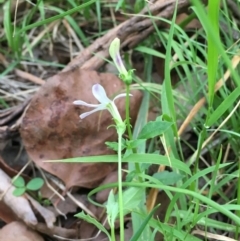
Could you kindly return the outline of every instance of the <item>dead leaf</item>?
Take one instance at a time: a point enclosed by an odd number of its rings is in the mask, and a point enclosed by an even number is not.
[[[4,202],[0,201],[0,219],[4,221],[6,223],[10,223],[19,219],[17,217],[14,213]]]
[[[71,239],[76,238],[76,230],[74,229],[67,229],[62,227],[54,226],[51,228],[47,227],[46,225],[42,223],[38,223],[37,225],[32,227],[34,229],[40,232],[48,235],[52,237],[56,236],[55,235],[60,237],[67,238]]]
[[[16,221],[15,221],[3,227],[0,231],[0,241],[17,241],[15,240],[22,241],[44,241],[44,239],[36,232],[27,227],[24,223]]]
[[[101,191],[99,191],[96,195],[96,201],[100,203],[105,203],[103,202],[107,201],[108,196],[110,191],[111,191],[111,188],[107,189],[105,189]],[[111,173],[104,179],[104,181],[100,184],[103,185],[116,182],[118,181],[118,175],[117,171],[115,171]]]
[[[47,163],[42,160],[49,160],[60,159],[83,156],[103,155],[113,153],[103,144],[107,141],[113,141],[117,140],[116,129],[107,127],[113,123],[112,118],[107,111],[95,113],[81,121],[78,115],[90,109],[86,107],[77,107],[72,104],[73,101],[80,99],[86,102],[96,104],[97,100],[93,97],[91,89],[93,84],[100,83],[105,89],[109,98],[124,88],[123,84],[115,75],[80,69],[75,69],[55,75],[46,82],[40,89],[32,99],[31,103],[23,119],[21,129],[21,135],[28,153],[35,163],[47,171],[64,181],[65,185],[69,188],[75,185],[90,188],[95,187],[109,173],[115,169],[115,165],[110,163]],[[138,91],[134,91],[131,100],[131,106],[130,110],[132,124],[135,121],[142,94]],[[124,119],[125,107],[125,101],[122,97],[117,103],[121,114]]]
[[[29,195],[27,193],[27,197],[29,201],[30,201],[33,206],[44,219],[46,223],[48,228],[52,228],[55,221],[56,221],[56,217],[54,213],[51,211],[42,206],[34,199]]]
[[[11,183],[11,179],[0,169],[0,198],[5,205],[9,207],[16,216],[22,220],[27,224],[37,225],[37,220],[27,199],[23,196],[17,197],[12,194],[14,188]]]

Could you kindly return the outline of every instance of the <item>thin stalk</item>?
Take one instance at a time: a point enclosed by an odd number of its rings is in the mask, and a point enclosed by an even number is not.
[[[130,140],[134,139],[133,138],[131,128],[130,119],[130,115],[129,111],[130,107],[130,100],[129,96],[130,92],[130,87],[127,83],[126,85],[126,122],[128,134]]]
[[[125,105],[126,111],[126,123],[129,139],[129,140],[133,140],[133,137],[131,129],[130,119],[130,115],[129,111],[130,107],[130,100],[129,96],[130,92],[130,88],[129,84],[126,84],[126,107]],[[136,172],[140,174],[141,173],[141,169],[139,164],[137,161],[135,164],[135,168]],[[133,153],[137,153],[136,148],[133,148],[132,151]],[[139,178],[140,181],[142,181],[142,178]]]
[[[115,229],[113,225],[113,228],[111,224],[111,241],[116,241],[115,236]]]
[[[119,133],[118,131],[118,194],[119,212],[120,230],[120,241],[124,241],[124,221],[123,204],[123,200],[122,183],[122,162],[121,157],[122,159],[121,153],[121,149],[122,143],[121,145],[122,137],[122,133]]]

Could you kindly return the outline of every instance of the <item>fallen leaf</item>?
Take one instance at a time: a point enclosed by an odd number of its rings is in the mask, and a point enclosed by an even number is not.
[[[124,88],[123,84],[115,75],[80,69],[76,69],[65,72],[59,73],[48,80],[39,90],[32,99],[30,105],[25,114],[20,131],[24,144],[29,155],[35,163],[42,168],[63,180],[67,188],[74,186],[80,186],[88,188],[96,187],[106,176],[116,168],[116,164],[108,163],[47,163],[42,161],[49,160],[60,159],[83,156],[105,155],[113,152],[103,144],[107,141],[115,141],[117,137],[115,128],[108,128],[113,122],[111,115],[106,111],[94,113],[81,121],[78,115],[91,109],[87,107],[77,107],[73,105],[73,101],[80,99],[88,103],[97,104],[97,100],[93,97],[91,89],[93,84],[100,83],[105,89],[110,98]],[[131,98],[130,109],[132,124],[135,121],[142,95],[139,91],[134,91]],[[125,101],[123,97],[115,101],[124,120],[125,111]]]
[[[4,226],[0,231],[0,241],[17,241],[15,240],[22,241],[44,241],[44,239],[36,232],[27,227],[24,223],[18,221],[14,221],[16,222],[13,222]]]
[[[31,203],[33,206],[44,219],[46,223],[48,228],[52,228],[55,221],[56,221],[56,217],[54,213],[51,211],[40,205],[37,201],[27,194],[28,199]]]
[[[14,221],[18,220],[18,219],[15,213],[2,201],[0,201],[0,219],[6,223],[10,223]]]
[[[17,197],[12,194],[12,193],[15,188],[16,187],[13,187],[11,183],[11,179],[0,169],[0,196],[3,203],[10,208],[15,215],[22,220],[27,224],[37,225],[37,220],[27,199],[23,196]]]
[[[101,191],[99,191],[96,195],[96,201],[100,203],[105,203],[103,202],[107,201],[108,195],[111,190],[111,188],[107,189],[105,189]],[[100,184],[103,185],[116,182],[118,181],[118,175],[117,171],[115,171],[111,173],[104,179],[104,181]]]
[[[70,238],[68,239],[75,238],[76,238],[76,233],[77,233],[75,229],[67,229],[62,227],[54,226],[51,228],[47,227],[46,225],[42,223],[38,223],[37,225],[31,227],[33,228],[33,229],[38,231],[39,232],[46,234],[52,237],[57,236],[64,238]]]

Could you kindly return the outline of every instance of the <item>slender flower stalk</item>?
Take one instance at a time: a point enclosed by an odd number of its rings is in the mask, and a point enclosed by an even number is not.
[[[122,136],[124,133],[126,129],[126,127],[125,123],[122,119],[116,106],[114,102],[117,99],[121,97],[125,97],[127,95],[125,94],[120,94],[116,96],[112,101],[108,98],[104,89],[100,84],[95,84],[92,88],[92,92],[94,96],[100,103],[101,104],[90,104],[85,102],[81,100],[77,100],[72,103],[75,105],[80,105],[94,108],[93,110],[81,114],[80,117],[82,119],[98,111],[107,109],[111,114],[115,122],[116,129],[118,134],[118,196],[119,210],[120,230],[120,241],[124,241],[124,219],[123,202],[122,181],[122,167],[121,144]]]
[[[130,122],[130,112],[129,114],[130,104],[129,96],[130,94],[130,83],[131,85],[133,79],[132,76],[134,70],[130,70],[128,72],[125,67],[121,58],[120,51],[120,40],[117,38],[115,38],[112,42],[109,49],[110,56],[112,57],[113,61],[119,72],[119,78],[122,79],[126,86],[126,125],[129,138],[131,140],[133,139]],[[141,169],[139,163],[135,163],[135,168],[138,173],[142,172],[141,171]],[[136,148],[131,149],[134,153],[136,152]],[[141,182],[141,177],[140,180]]]

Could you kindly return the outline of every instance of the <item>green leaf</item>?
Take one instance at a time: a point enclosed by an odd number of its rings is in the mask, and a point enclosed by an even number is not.
[[[182,171],[190,175],[191,175],[191,171],[187,164],[175,158],[171,157],[169,157],[157,154],[139,153],[135,153],[137,154],[131,154],[124,158],[122,160],[123,163],[145,163],[163,165],[172,167]],[[66,159],[46,161],[47,162],[60,162],[67,163],[71,162],[75,163],[76,162],[80,163],[85,162],[93,163],[94,162],[98,162],[96,163],[102,162],[106,163],[113,162],[117,163],[118,161],[118,156],[116,155],[104,155],[100,156],[96,156],[80,157]]]
[[[80,212],[82,213],[79,213],[75,215],[74,216],[78,218],[80,218],[94,225],[100,230],[106,234],[108,237],[110,241],[111,239],[111,238],[108,232],[103,225],[93,218],[88,215],[87,216],[84,212]]]
[[[145,125],[139,134],[138,139],[147,139],[162,135],[168,128],[170,128],[173,123],[164,121],[150,121]]]
[[[118,151],[118,142],[105,142],[105,143],[108,147],[109,148],[115,151]],[[121,150],[124,150],[126,147],[125,143],[125,139],[122,138],[122,141]]]
[[[141,145],[147,140],[143,139],[138,139],[136,140],[127,140],[126,143],[127,149],[131,149],[136,148]]]
[[[25,193],[26,189],[25,187],[19,187],[21,188],[16,188],[12,193],[13,195],[19,197],[17,196],[21,196]]]
[[[232,105],[233,105],[237,98],[239,98],[240,92],[240,87],[237,87],[232,93],[226,97],[223,101],[217,108],[210,116],[208,120],[206,125],[209,126],[211,126],[218,121],[219,118],[229,109],[231,109]]]
[[[142,199],[143,192],[145,192],[145,189],[143,188],[134,187],[130,187],[125,191],[124,190],[123,195],[124,215],[125,215],[131,212],[137,208]]]
[[[19,35],[23,32],[27,32],[26,31],[37,27],[46,24],[50,23],[56,20],[60,19],[64,17],[72,14],[80,10],[85,8],[91,4],[96,2],[96,0],[89,0],[89,1],[69,10],[65,11],[62,13],[58,15],[56,15],[52,17],[45,19],[41,21],[37,21],[31,24],[26,26],[20,30],[17,34],[18,35]]]
[[[168,185],[173,185],[183,178],[183,175],[179,174],[180,173],[174,172],[163,171],[161,172],[156,173],[152,176],[155,178],[163,183],[163,184]]]
[[[12,183],[15,187],[19,188],[21,188],[25,187],[25,181],[22,176],[17,176],[19,177],[15,177],[12,179]]]
[[[119,212],[119,208],[118,203],[115,198],[115,196],[113,192],[113,190],[111,190],[109,194],[106,206],[106,210],[108,215],[109,224],[111,228],[114,228],[114,224]]]
[[[153,56],[164,59],[167,57],[165,55],[157,51],[152,48],[151,48],[144,46],[139,46],[134,49],[140,52],[145,53],[146,53]]]
[[[152,209],[152,210],[146,217],[142,223],[139,228],[134,235],[130,240],[131,241],[138,241],[142,233],[147,225],[149,221],[152,217],[154,213],[160,205],[159,203],[157,206]]]
[[[31,180],[27,183],[26,188],[29,190],[35,191],[40,189],[43,185],[44,184],[44,180],[43,179],[38,177],[39,178],[35,178]]]

